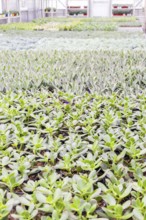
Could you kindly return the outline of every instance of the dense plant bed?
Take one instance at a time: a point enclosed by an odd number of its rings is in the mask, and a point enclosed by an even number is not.
[[[117,30],[117,26],[116,23],[106,23],[100,22],[102,23],[94,22],[85,22],[79,21],[75,21],[73,22],[59,25],[59,30],[62,31],[90,31],[88,30],[93,31],[115,31]]]
[[[55,28],[58,30],[74,30],[85,31],[83,30],[90,31],[97,31],[95,30],[102,31],[113,31],[117,30],[117,27],[122,23],[124,24],[125,22],[134,23],[132,24],[136,23],[136,18],[134,17],[127,17],[129,16],[122,17],[102,18],[89,18],[81,17],[83,18],[76,16],[78,17],[60,18],[46,18],[36,19],[31,22],[23,23],[22,22],[18,23],[12,23],[5,25],[0,25],[0,30],[42,30],[42,29],[46,30],[47,29],[43,27],[46,23],[46,27],[55,25]],[[48,14],[50,9],[48,8],[44,10],[47,10],[46,15]],[[53,9],[54,11],[55,14],[55,9]]]
[[[145,144],[146,122],[146,99],[144,95],[121,98],[115,94],[111,96],[99,96],[92,94],[86,94],[83,96],[75,96],[69,93],[52,93],[45,90],[35,93],[30,91],[26,92],[0,94],[0,139],[1,153],[0,162],[1,166],[0,175],[0,218],[27,220],[33,219],[52,220],[77,220],[87,220],[103,218],[108,220],[119,219],[137,219],[142,220],[146,214],[145,207],[146,164],[145,160],[146,152]]]
[[[134,21],[136,22],[129,22],[119,23],[119,27],[142,27],[142,23],[138,21]]]
[[[137,51],[136,53],[131,51],[84,51],[72,53],[73,52],[62,52],[58,51],[52,52],[41,52],[37,51],[19,52],[15,52],[3,51],[0,55],[0,91],[10,90],[29,89],[31,88],[35,90],[42,88],[52,89],[57,91],[60,90],[67,92],[79,93],[82,94],[88,91],[91,93],[97,92],[99,94],[111,93],[116,91],[123,94],[140,93],[146,89],[146,67],[145,65],[146,55],[144,51]]]
[[[113,8],[115,9],[112,9],[113,16],[114,15],[127,15],[131,14],[132,16],[133,12],[133,9],[128,9],[130,8],[126,9],[128,8],[121,9],[123,8],[119,9]]]
[[[74,9],[69,8],[68,11],[69,15],[79,15],[84,14],[82,15],[87,15],[87,9],[76,9],[72,8]]]
[[[35,23],[31,22],[22,22],[24,23],[20,22],[18,23],[9,23],[0,25],[0,30],[5,30],[3,31],[12,30],[33,30],[37,27]]]
[[[146,95],[146,68],[145,63],[146,57],[144,51],[131,52],[116,51],[66,52],[41,52],[37,51],[17,52],[3,51],[0,55],[0,160],[0,219],[37,220],[116,220],[129,219],[140,220],[145,219],[146,213],[145,209],[146,203],[145,189],[146,183],[146,145]]]
[[[132,27],[130,28],[136,28],[137,27],[138,28],[143,26],[140,24],[138,25],[120,25],[120,27],[130,27],[128,28]]]
[[[39,25],[40,21],[42,23],[53,22],[51,21],[56,22],[67,22],[76,21],[78,20],[84,22],[134,22],[138,19],[136,17],[130,16],[123,17],[125,16],[121,17],[117,17],[105,18],[83,18],[85,17],[81,18],[75,18],[71,17],[65,18],[47,18],[35,19],[33,22],[37,23],[37,21]]]

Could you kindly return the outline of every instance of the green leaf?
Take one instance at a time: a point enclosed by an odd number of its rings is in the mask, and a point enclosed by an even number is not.
[[[145,194],[142,200],[142,201],[146,207],[146,196]]]
[[[65,210],[62,214],[61,218],[59,219],[62,220],[68,220],[69,216],[69,213],[66,211]]]
[[[60,199],[62,195],[62,191],[58,188],[58,190],[57,188],[54,194],[54,201],[56,201]]]
[[[109,194],[102,196],[102,197],[107,204],[112,205],[116,205],[116,201],[114,197],[110,194]]]
[[[108,143],[110,143],[111,139],[112,138],[108,135],[105,135],[104,137],[104,141]]]
[[[99,188],[91,195],[90,199],[91,197],[91,199],[96,198],[100,195],[101,191],[101,188]]]
[[[127,186],[126,190],[124,192],[121,196],[122,199],[126,197],[130,194],[132,187],[130,184],[129,186]]]
[[[8,156],[4,157],[3,156],[2,162],[2,166],[6,166],[10,161],[8,160],[10,160]]]
[[[25,197],[21,197],[20,200],[21,204],[28,206],[30,205],[30,201],[28,201]]]
[[[40,203],[46,203],[47,199],[46,198],[43,194],[39,192],[35,192],[35,195],[37,199]]]
[[[141,210],[139,210],[135,208],[133,211],[134,218],[135,216],[137,220],[144,220],[144,217],[140,211]]]
[[[105,192],[108,190],[106,186],[103,184],[99,182],[98,185],[99,189],[100,187],[102,191]]]
[[[124,211],[126,209],[131,205],[131,201],[129,200],[127,201],[125,203],[124,202],[122,206]]]

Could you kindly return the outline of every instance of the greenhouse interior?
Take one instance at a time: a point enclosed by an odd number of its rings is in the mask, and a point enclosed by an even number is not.
[[[0,0],[0,220],[146,220],[146,0]]]

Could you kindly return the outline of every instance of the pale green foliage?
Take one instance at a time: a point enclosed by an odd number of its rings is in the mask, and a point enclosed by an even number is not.
[[[130,51],[125,52],[113,51],[88,51],[72,53],[73,52],[62,52],[58,51],[54,52],[34,52],[30,51],[28,52],[4,52],[0,54],[0,90],[23,90],[31,89],[35,90],[45,88],[51,91],[57,91],[59,90],[67,92],[82,94],[87,92],[91,93],[106,94],[104,93],[110,94],[117,91],[120,94],[127,94],[144,92],[146,85],[146,65],[145,67],[146,57],[144,51],[138,51],[137,53]],[[15,108],[13,111],[17,111]]]
[[[56,51],[45,52],[37,51],[17,52],[3,51],[0,55],[0,165],[0,219],[41,220],[122,220],[127,219],[142,220],[146,219],[146,144],[146,59],[144,50],[130,51],[108,51],[99,51],[62,52]]]
[[[77,30],[81,31],[88,31],[86,30],[93,31],[97,30],[106,31],[116,31],[118,27],[127,25],[132,27],[135,26],[141,26],[141,23],[137,21],[135,17],[127,17],[115,18],[117,17],[109,18],[78,18],[70,17],[68,18],[44,18],[33,20],[32,22],[28,22],[12,23],[8,24],[0,25],[0,30],[8,31],[9,30],[36,30],[40,29],[43,30],[47,28],[43,25],[55,25],[58,30],[69,31],[73,31]]]
[[[116,31],[117,29],[117,24],[115,23],[108,23],[100,22],[102,23],[96,22],[87,22],[89,23],[80,21],[76,20],[78,21],[70,22],[72,23],[67,22],[67,24],[63,24],[59,25],[59,30],[62,31]]]
[[[41,92],[18,92],[20,93],[9,92],[5,94],[0,93],[0,142],[1,152],[0,163],[2,168],[0,175],[1,196],[0,199],[0,216],[6,217],[14,207],[16,210],[9,215],[13,217],[24,220],[39,219],[67,219],[76,219],[85,220],[102,218],[105,219],[144,219],[146,215],[145,211],[146,197],[145,199],[146,185],[146,180],[145,175],[146,167],[145,158],[146,152],[145,148],[146,118],[146,100],[145,95],[133,95],[130,97],[121,98],[117,95],[107,96],[100,96],[93,94],[86,94],[81,96],[77,96],[61,92],[56,92],[52,93],[45,90]]]

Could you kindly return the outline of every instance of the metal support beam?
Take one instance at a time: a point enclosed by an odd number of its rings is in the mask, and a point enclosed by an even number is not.
[[[87,17],[90,17],[90,1],[92,0],[88,0],[87,13]]]
[[[41,1],[41,16],[43,19],[44,15],[43,8],[43,4],[42,0]]]
[[[35,14],[35,18],[37,18],[37,9],[36,4],[36,0],[34,0],[34,8]]]
[[[2,0],[0,0],[0,15],[2,12]]]
[[[112,0],[109,0],[109,17],[112,17]]]
[[[66,4],[64,4],[61,0],[57,0],[63,5],[66,9]]]
[[[143,29],[146,34],[146,0],[144,2],[144,20]]]
[[[68,0],[66,0],[66,17],[68,17]]]
[[[7,19],[8,23],[10,23],[10,15],[9,2],[10,1],[6,0],[6,10],[8,14],[8,19],[7,17],[8,21]]]
[[[53,8],[53,0],[51,0],[51,15],[52,19],[54,15]]]
[[[20,0],[18,0],[18,4],[19,12],[20,20],[19,20],[21,23],[21,5]]]

